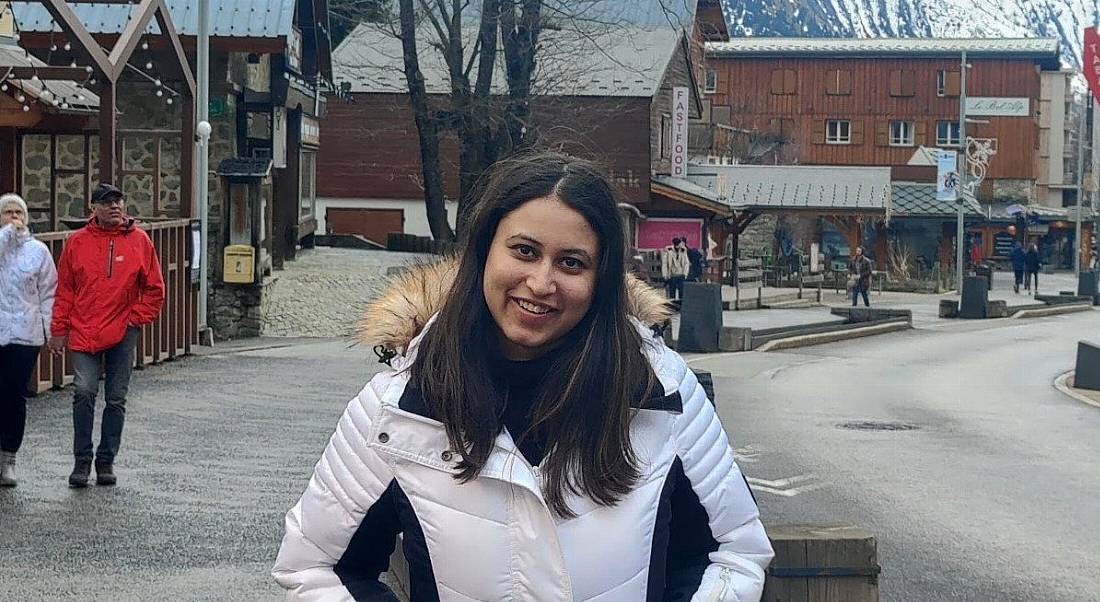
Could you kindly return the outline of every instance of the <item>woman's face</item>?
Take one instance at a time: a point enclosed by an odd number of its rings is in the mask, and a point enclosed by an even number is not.
[[[20,224],[26,224],[26,216],[20,207],[14,203],[8,203],[3,206],[2,210],[0,210],[0,227],[16,221]]]
[[[490,247],[484,270],[483,289],[486,303],[498,329],[504,355],[510,360],[530,360],[541,356],[551,349],[583,319],[591,305],[594,294],[601,249],[597,234],[581,214],[552,196],[529,201],[505,216],[499,224]]]

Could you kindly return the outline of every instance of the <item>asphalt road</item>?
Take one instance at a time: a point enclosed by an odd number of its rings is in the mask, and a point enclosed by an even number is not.
[[[719,393],[719,406],[747,474],[755,484],[766,523],[848,523],[866,527],[878,536],[883,600],[1100,601],[1100,423],[1100,411],[1064,396],[1051,385],[1056,377],[1072,367],[1078,338],[1100,339],[1100,311],[1046,318],[952,323],[936,330],[917,330],[786,352],[699,357],[692,365],[712,371]]]
[[[1056,375],[1072,367],[1074,341],[1100,328],[1100,312],[1050,318],[953,323],[939,330],[918,330],[784,353],[752,353],[706,357],[695,365],[714,371],[721,409],[768,522],[848,522],[867,527],[879,537],[884,600],[1100,600],[1100,472],[1099,411],[1062,396],[1050,386]],[[246,350],[252,341],[217,347],[216,354],[190,358],[135,373],[116,487],[70,491],[64,482],[71,467],[70,391],[49,393],[31,402],[27,441],[19,458],[20,487],[0,492],[0,600],[278,600],[282,594],[267,574],[281,538],[283,513],[296,501],[345,404],[378,368],[372,354],[345,341],[282,341],[277,348]],[[836,425],[855,421],[899,422],[916,428],[908,431],[848,430]]]

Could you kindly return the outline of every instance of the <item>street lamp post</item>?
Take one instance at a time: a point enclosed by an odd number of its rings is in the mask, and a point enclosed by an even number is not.
[[[198,27],[196,60],[197,66],[197,82],[196,121],[200,129],[200,136],[198,154],[198,182],[201,253],[200,271],[199,314],[199,325],[205,341],[212,341],[207,320],[209,288],[208,278],[210,257],[209,258],[209,137],[211,129],[209,123],[209,41],[210,33],[209,0],[198,0]]]
[[[1084,192],[1084,156],[1086,149],[1087,123],[1088,109],[1093,101],[1091,91],[1087,91],[1078,126],[1078,141],[1076,172],[1076,193],[1075,242],[1077,247],[1074,257],[1074,269],[1076,275],[1081,273],[1081,259],[1085,249],[1082,239],[1082,203]]]
[[[965,202],[968,186],[966,119],[967,55],[964,49],[961,54],[960,84],[959,153],[958,163],[959,177],[956,244],[956,272],[958,293],[961,299],[964,274],[964,224]]]

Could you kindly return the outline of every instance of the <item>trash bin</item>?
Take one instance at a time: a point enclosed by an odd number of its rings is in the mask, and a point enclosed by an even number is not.
[[[1100,285],[1100,274],[1095,270],[1081,271],[1079,274],[1077,295],[1092,297],[1094,305],[1100,305],[1100,288],[1097,287]]]
[[[984,277],[987,279],[987,291],[992,291],[993,275],[993,269],[991,265],[982,263],[974,267],[975,276]]]
[[[677,343],[678,351],[699,352],[717,352],[719,333],[723,325],[721,285],[708,283],[685,283],[684,295],[680,311],[680,325]]]
[[[981,276],[968,276],[964,278],[959,313],[959,318],[970,319],[983,319],[987,317],[988,295],[988,278]]]

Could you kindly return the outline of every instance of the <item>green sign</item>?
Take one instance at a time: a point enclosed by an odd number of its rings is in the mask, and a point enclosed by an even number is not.
[[[223,117],[226,113],[226,102],[225,98],[219,97],[212,97],[209,101],[208,112],[210,118],[218,118]]]

